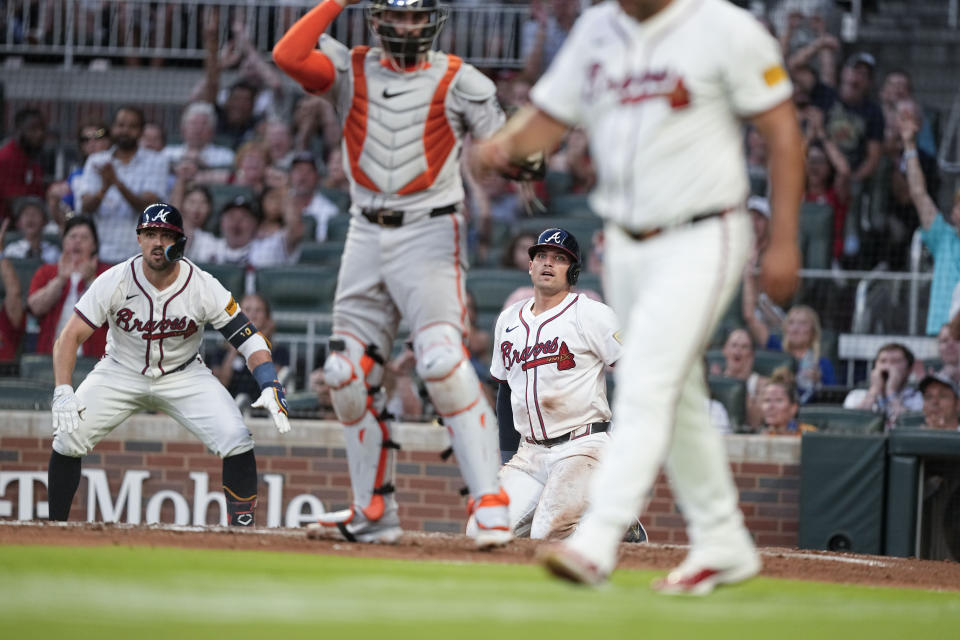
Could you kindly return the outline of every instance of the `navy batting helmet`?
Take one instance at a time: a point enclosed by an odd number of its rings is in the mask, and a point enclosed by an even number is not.
[[[576,238],[569,232],[561,228],[549,228],[539,235],[536,243],[529,248],[528,251],[531,261],[539,249],[548,247],[564,251],[572,260],[567,272],[567,281],[571,286],[575,285],[579,277],[581,268],[581,252]]]
[[[397,61],[405,66],[411,66],[417,63],[420,57],[432,48],[435,40],[447,19],[448,9],[436,0],[371,0],[367,12],[367,17],[370,28],[379,39],[383,48]],[[427,15],[425,22],[415,25],[418,29],[413,33],[406,29],[398,29],[397,24],[390,19],[385,12],[400,12]]]
[[[137,233],[144,229],[151,228],[161,229],[173,232],[179,235],[176,241],[165,250],[165,256],[168,262],[174,262],[183,258],[187,239],[185,235],[182,215],[176,207],[166,203],[155,203],[146,207],[140,215],[136,229]]]

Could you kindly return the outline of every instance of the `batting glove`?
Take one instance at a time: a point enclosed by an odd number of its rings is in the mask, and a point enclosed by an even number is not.
[[[55,387],[52,404],[53,433],[71,434],[77,430],[85,408],[76,396],[71,385],[64,384]]]
[[[279,433],[284,434],[290,431],[290,425],[288,417],[288,410],[283,387],[278,381],[274,380],[273,382],[263,388],[260,397],[250,406],[256,408],[263,408],[270,414]]]

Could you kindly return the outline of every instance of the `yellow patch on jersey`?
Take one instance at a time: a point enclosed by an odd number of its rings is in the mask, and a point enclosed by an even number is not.
[[[226,313],[232,316],[237,310],[238,306],[234,298],[231,296],[229,301],[225,308]]]
[[[779,65],[768,67],[763,73],[764,82],[769,86],[773,86],[787,79],[788,76],[786,71],[783,66]]]
[[[613,335],[613,337],[618,343],[622,344],[623,342],[622,338],[621,331],[617,330]]]

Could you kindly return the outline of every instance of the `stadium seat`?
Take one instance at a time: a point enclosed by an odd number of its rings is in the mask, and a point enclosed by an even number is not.
[[[908,412],[901,415],[897,420],[894,428],[907,428],[914,429],[923,427],[925,423],[925,415],[920,411],[915,412]]]
[[[753,370],[757,373],[763,376],[769,377],[775,369],[784,366],[794,373],[797,371],[797,363],[795,358],[789,354],[779,351],[757,349],[754,355],[754,365]]]
[[[333,241],[338,242],[342,242],[346,240],[347,232],[350,222],[350,215],[338,215],[329,219],[327,225],[327,234],[326,241],[329,242]]]
[[[846,409],[842,407],[833,405],[807,405],[800,408],[798,418],[801,423],[808,423],[816,426],[819,430],[834,433],[882,433],[884,429],[884,415],[877,413],[855,409]]]
[[[348,192],[339,189],[321,188],[319,192],[323,195],[337,206],[341,213],[347,214],[350,206],[350,197]]]
[[[715,348],[707,351],[705,355],[706,365],[708,372],[712,369],[714,365],[718,365],[721,371],[725,368],[726,364],[725,356],[723,354],[721,348]]]
[[[547,194],[548,201],[552,203],[558,198],[569,195],[572,184],[572,177],[568,172],[548,170],[544,178],[544,184]]]
[[[54,384],[35,380],[28,380],[0,378],[0,409],[13,410],[49,410],[51,403]]]
[[[812,203],[803,203],[800,211],[799,238],[803,261],[803,267],[810,269],[826,269],[830,267],[832,254],[833,238],[833,223],[834,213],[831,205]]]
[[[242,266],[230,264],[198,263],[198,267],[214,276],[234,297],[239,302],[245,293],[245,268]]]
[[[345,243],[334,241],[321,242],[323,243],[311,242],[306,242],[301,245],[301,249],[299,263],[315,265],[339,266]]]
[[[295,265],[290,266],[262,268],[256,272],[256,291],[264,296],[270,303],[273,311],[322,312],[329,312],[332,308],[337,276],[337,269],[325,266]]]
[[[34,381],[51,385],[55,382],[51,354],[23,354],[20,358],[20,378],[29,381]],[[100,358],[85,356],[78,356],[73,374],[72,385],[76,388],[94,367]]]
[[[313,216],[307,215],[302,217],[302,222],[304,230],[303,237],[303,242],[308,242],[312,241],[316,238],[317,220]]]
[[[747,391],[745,381],[735,378],[720,376],[708,376],[708,385],[711,397],[719,401],[725,408],[731,421],[731,427],[735,430],[746,422],[746,409]]]
[[[494,313],[502,310],[503,304],[509,295],[518,288],[531,286],[530,277],[527,272],[519,270],[488,268],[486,269],[475,269],[468,272],[466,286],[474,298],[478,312]]]
[[[576,288],[580,290],[592,290],[603,296],[604,293],[600,276],[593,273],[581,272]]]
[[[307,413],[314,412],[320,408],[320,403],[316,392],[309,390],[304,390],[291,393],[286,396],[288,410],[292,413]]]

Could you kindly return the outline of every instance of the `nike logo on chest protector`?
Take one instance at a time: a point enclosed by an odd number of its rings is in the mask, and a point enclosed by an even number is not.
[[[433,185],[458,142],[446,115],[445,104],[448,89],[462,62],[455,56],[444,56],[449,64],[443,65],[444,57],[431,58],[431,66],[403,79],[404,85],[398,86],[397,73],[383,68],[374,56],[366,57],[367,48],[357,46],[352,53],[354,97],[344,130],[351,174],[359,185],[374,192],[403,195],[419,192]]]

